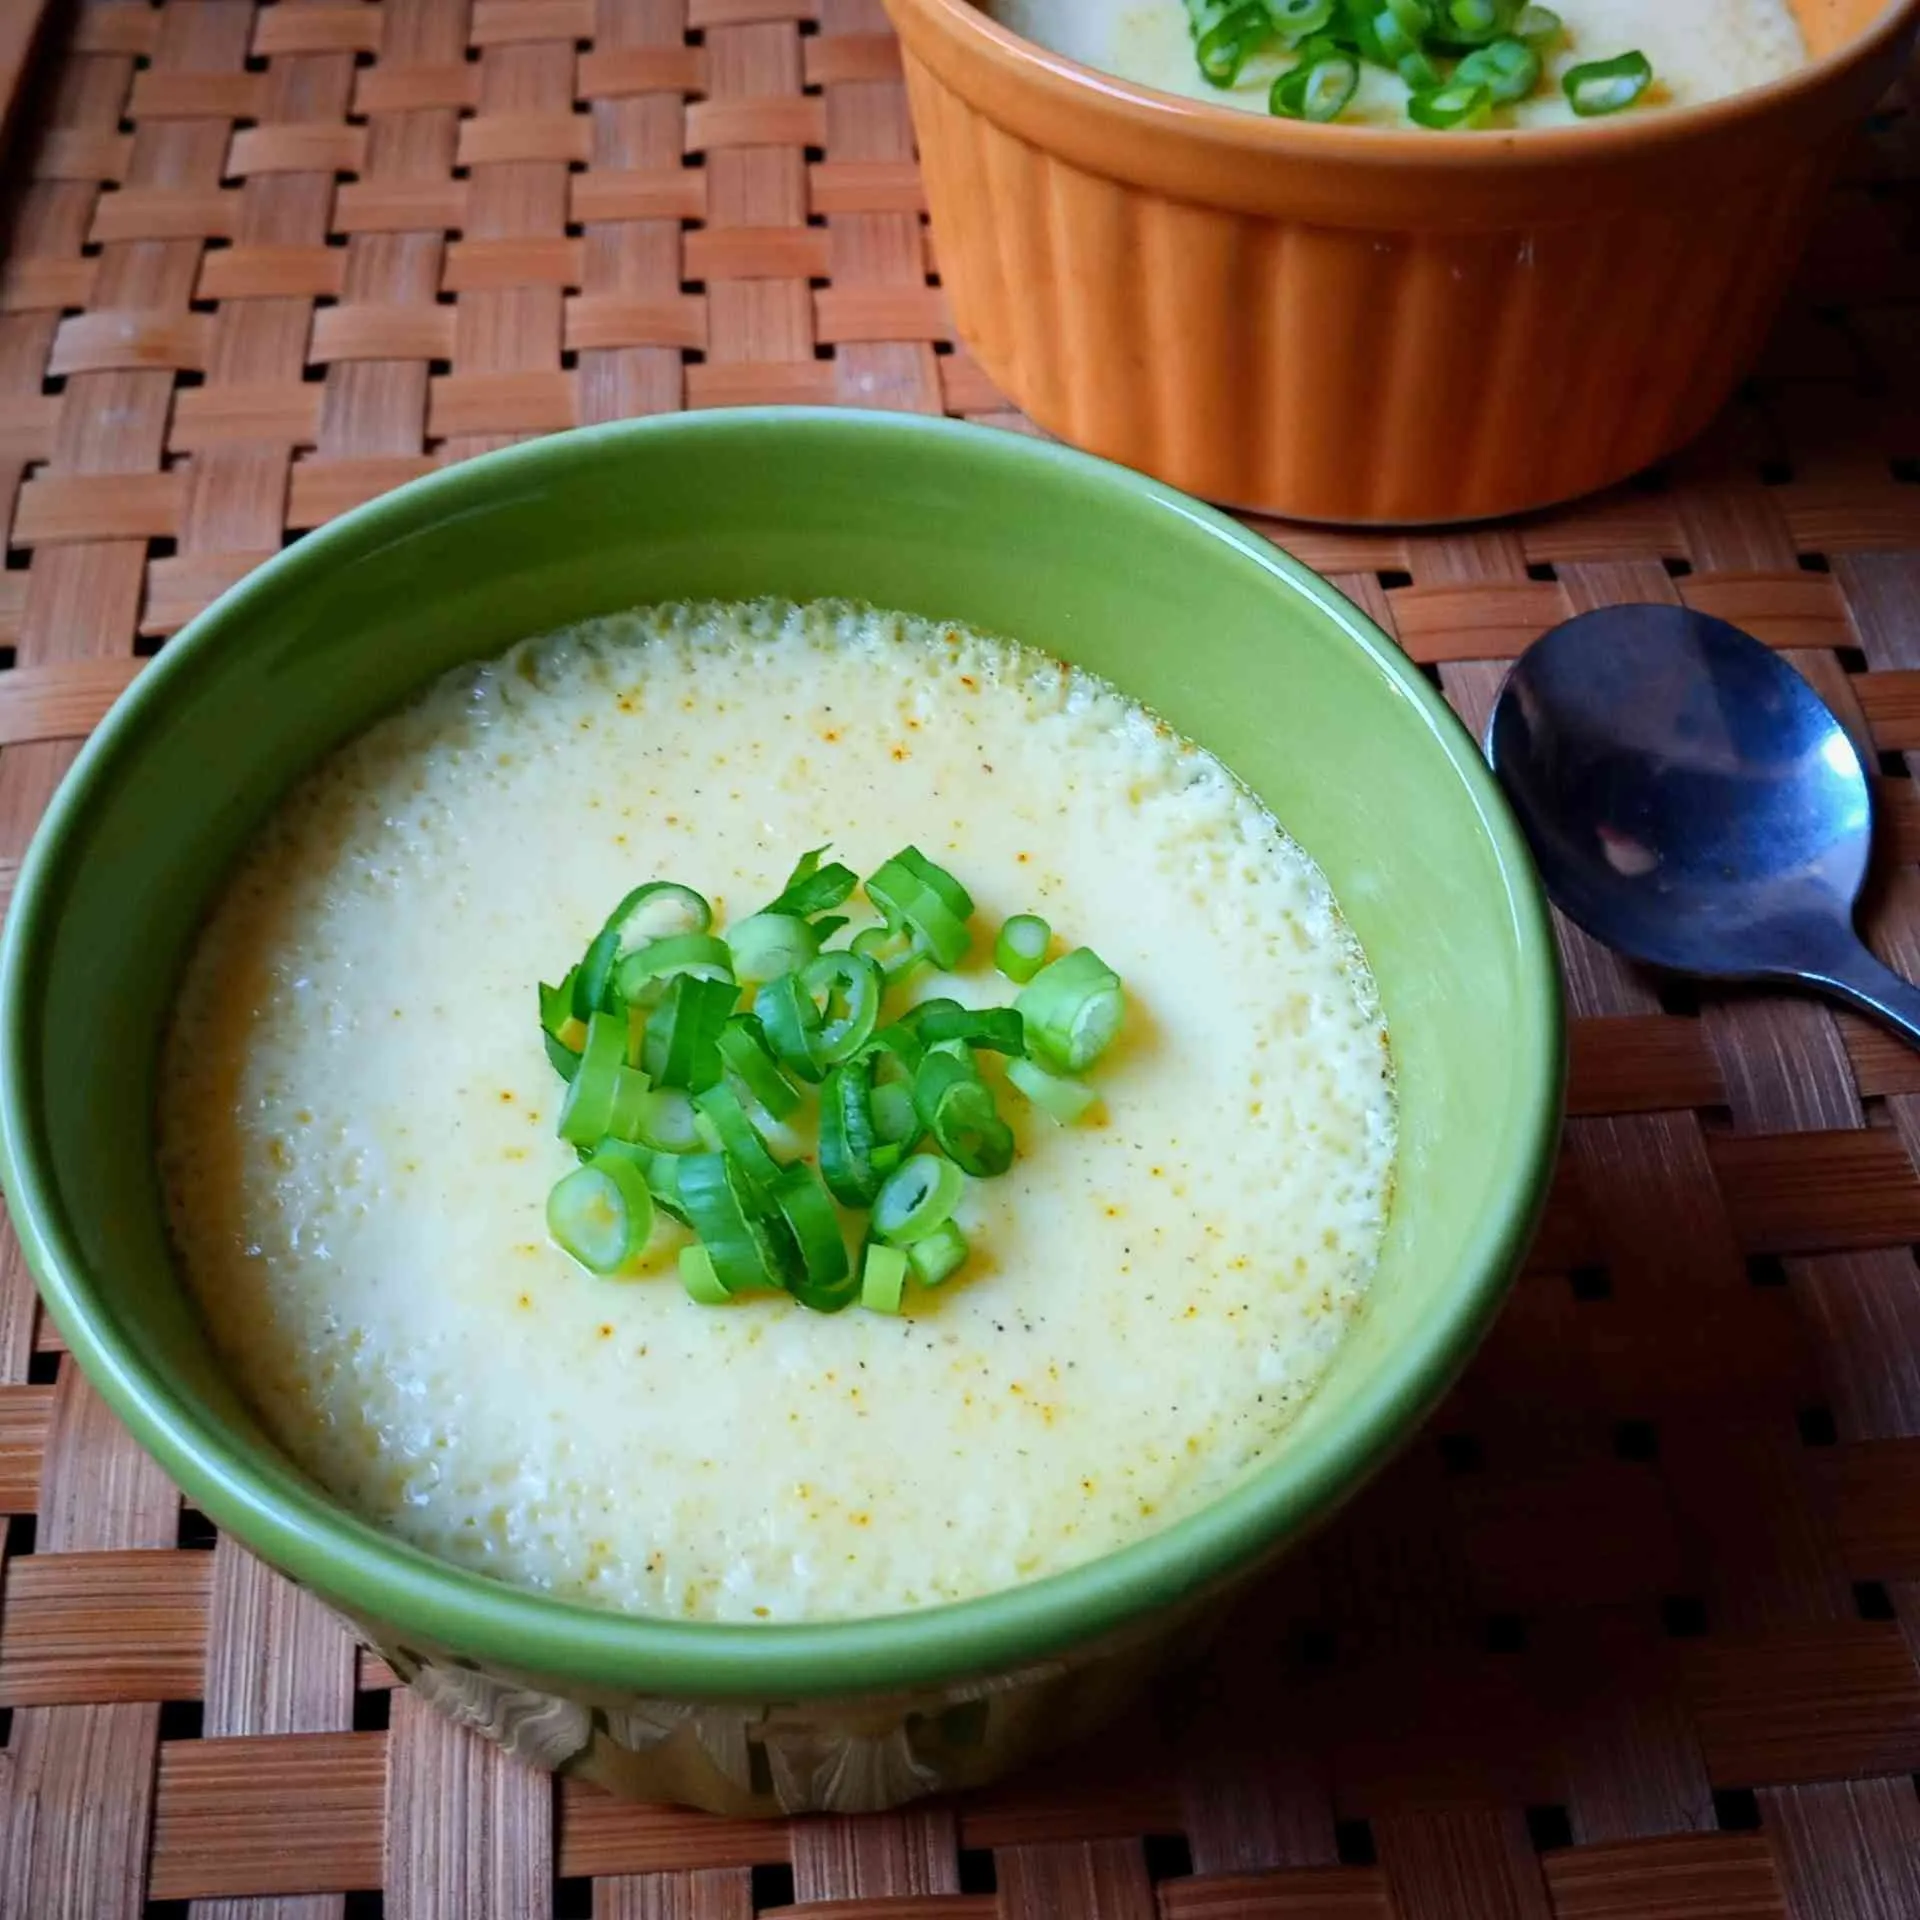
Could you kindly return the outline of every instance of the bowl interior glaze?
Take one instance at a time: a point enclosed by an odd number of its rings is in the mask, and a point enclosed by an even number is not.
[[[141,1440],[204,1509],[270,1560],[352,1611],[472,1654],[563,1678],[715,1698],[797,1697],[915,1683],[1027,1661],[1195,1591],[1308,1525],[1374,1466],[1446,1385],[1498,1303],[1543,1192],[1559,1116],[1562,1032],[1552,939],[1526,853],[1473,746],[1416,670],[1324,582],[1227,519],[1122,470],[1021,437],[908,417],[787,411],[683,416],[563,435],[460,465],[348,515],[263,568],[173,640],[84,750],[23,868],[0,959],[0,1149],[15,1225],[78,1361]],[[1381,981],[1398,1058],[1404,1139],[1391,1236],[1368,1311],[1284,1449],[1247,1483],[1187,1522],[1082,1569],[963,1605],[840,1625],[744,1628],[625,1618],[548,1601],[439,1564],[355,1521],[274,1452],[213,1360],[170,1264],[152,1169],[150,1116],[157,1035],[194,925],[243,839],[300,769],[448,666],[572,620],[651,600],[769,594],[850,596],[1015,635],[1107,675],[1220,756],[1266,799],[1328,873]]]

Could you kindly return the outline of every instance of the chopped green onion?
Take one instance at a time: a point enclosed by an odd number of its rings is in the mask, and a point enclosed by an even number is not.
[[[1522,6],[1512,22],[1511,33],[1539,51],[1559,42],[1564,32],[1564,26],[1560,16],[1547,6],[1530,4]]]
[[[909,927],[925,944],[939,966],[950,969],[964,956],[970,943],[966,922],[974,909],[971,897],[956,879],[909,845],[881,866],[865,883],[867,895],[892,928]]]
[[[643,1250],[651,1234],[655,1205],[643,1172],[627,1157],[600,1153],[556,1182],[548,1197],[545,1216],[551,1237],[566,1253],[593,1274],[610,1275],[630,1264]]]
[[[821,1094],[819,1161],[822,1176],[835,1198],[851,1208],[870,1207],[881,1185],[883,1170],[875,1165],[875,1149],[882,1143],[875,1105],[875,1055],[868,1051],[834,1068],[827,1076]]]
[[[544,1046],[550,1062],[565,1081],[571,1081],[577,1072],[580,1062],[580,1053],[567,1042],[574,1024],[573,999],[578,967],[570,971],[557,988],[541,982],[538,989],[541,1027]]]
[[[967,1259],[969,1248],[964,1232],[949,1218],[928,1234],[912,1242],[904,1249],[916,1275],[925,1286],[939,1286],[954,1274]]]
[[[1277,77],[1269,94],[1269,110],[1273,115],[1319,123],[1333,122],[1353,99],[1359,83],[1358,61],[1343,50],[1335,50],[1310,60],[1304,57],[1294,69]],[[1002,963],[1001,971],[1020,984],[1028,980],[1044,958],[1045,942],[1025,972],[1016,972]]]
[[[932,958],[929,951],[919,936],[882,926],[864,928],[850,943],[851,950],[873,960],[881,967],[883,978],[891,984]]]
[[[602,1144],[601,1153],[619,1152],[632,1155],[641,1167],[657,1206],[682,1222],[686,1221],[685,1209],[680,1197],[679,1176],[684,1156],[610,1140]]]
[[[1409,55],[1420,52],[1420,40],[1417,33],[1409,29],[1392,8],[1385,8],[1375,14],[1371,23],[1374,36],[1388,64],[1395,65]]]
[[[969,1057],[959,1059],[936,1048],[927,1054],[915,1076],[913,1094],[916,1111],[939,1147],[963,1171],[981,1178],[1003,1175],[1012,1162],[1014,1147],[1013,1133],[998,1113],[992,1094]]]
[[[1500,33],[1503,15],[1511,9],[1511,0],[1449,0],[1436,21],[1434,37],[1450,45],[1475,46],[1487,43]]]
[[[783,1264],[771,1233],[753,1205],[751,1193],[732,1159],[724,1153],[688,1155],[680,1161],[679,1195],[689,1222],[707,1250],[720,1283],[733,1293],[756,1288],[780,1288],[783,1284]]]
[[[1540,56],[1519,39],[1507,38],[1495,40],[1467,54],[1457,65],[1452,76],[1454,83],[1484,86],[1496,103],[1509,103],[1525,98],[1535,90],[1542,71]]]
[[[779,1071],[767,1046],[759,1022],[751,1014],[736,1014],[729,1019],[718,1038],[717,1045],[723,1068],[776,1123],[788,1118],[800,1107],[800,1096]]]
[[[965,1188],[959,1169],[950,1161],[931,1154],[917,1154],[908,1158],[883,1184],[872,1206],[871,1231],[884,1242],[906,1245],[930,1233],[952,1216]]]
[[[1011,1008],[970,1009],[949,998],[935,998],[911,1008],[899,1022],[930,1048],[956,1040],[1011,1056],[1026,1052],[1023,1015]]]
[[[757,982],[773,979],[803,966],[818,952],[820,936],[806,920],[791,914],[766,910],[746,918],[729,929],[726,939],[737,978]]]
[[[858,878],[850,868],[838,863],[820,866],[820,858],[828,849],[824,846],[802,855],[781,892],[762,912],[769,914],[806,918],[837,906],[851,895],[858,883]]]
[[[890,1164],[898,1159],[900,1152],[918,1138],[922,1129],[913,1103],[910,1084],[887,1083],[875,1085],[871,1105],[874,1124],[881,1144],[875,1150],[875,1164],[884,1166],[882,1155],[891,1155]]]
[[[863,1258],[860,1294],[862,1306],[870,1311],[897,1316],[901,1307],[908,1266],[907,1256],[898,1248],[876,1241],[869,1241]]]
[[[1609,60],[1581,64],[1568,69],[1562,77],[1562,88],[1576,116],[1597,117],[1618,112],[1636,103],[1652,81],[1652,69],[1644,53],[1634,49]]]
[[[682,1087],[697,1091],[720,1078],[718,1038],[735,1007],[738,991],[731,980],[715,980],[684,973],[673,976],[667,994],[647,1021],[640,1064],[657,1085]]]
[[[1032,913],[1020,913],[1009,917],[1002,925],[995,942],[994,963],[998,971],[1017,985],[1024,985],[1043,964],[1052,935],[1048,921]]]
[[[783,1171],[745,1111],[733,1090],[723,1082],[706,1088],[693,1097],[694,1104],[710,1123],[719,1145],[756,1196],[765,1196],[774,1186]]]
[[[1105,1050],[1119,1029],[1124,1011],[1124,993],[1118,976],[1089,948],[1080,947],[1046,966],[1022,992],[1014,1003],[1025,1018],[1028,1049],[1048,1064],[1068,1072],[1081,1072]]]
[[[683,1247],[678,1257],[679,1271],[686,1291],[696,1303],[705,1306],[725,1305],[732,1300],[732,1293],[720,1280],[710,1253],[704,1245],[697,1242]]]
[[[1033,1104],[1061,1125],[1072,1124],[1083,1116],[1095,1102],[1097,1096],[1084,1082],[1052,1072],[1030,1060],[1018,1059],[1007,1062],[1007,1080]]]
[[[802,986],[800,973],[790,972],[758,987],[753,1009],[776,1059],[785,1070],[807,1081],[817,1082],[824,1072],[815,1057],[815,1041],[821,1025],[820,1009]]]
[[[819,1012],[819,1022],[810,1039],[813,1060],[823,1069],[847,1058],[864,1045],[876,1026],[885,985],[877,962],[848,950],[837,950],[819,955],[800,972],[800,985]]]
[[[1274,26],[1268,7],[1259,0],[1225,0],[1188,0],[1190,27],[1194,37],[1196,58],[1203,75],[1214,85],[1223,88],[1232,86],[1245,62],[1273,34]]]
[[[620,1076],[627,1071],[627,1021],[625,1015],[595,1011],[589,1019],[580,1063],[564,1097],[557,1124],[558,1137],[579,1148],[591,1149],[610,1131],[616,1100],[623,1090]]]
[[[803,1306],[818,1312],[835,1313],[851,1303],[858,1288],[849,1261],[839,1217],[810,1167],[798,1163],[783,1172],[772,1188],[771,1198],[792,1239],[799,1265],[788,1275],[788,1289]]]
[[[1266,0],[1273,30],[1283,36],[1290,45],[1296,45],[1308,36],[1319,32],[1329,24],[1335,11],[1334,0]]]
[[[1407,108],[1408,116],[1419,125],[1432,129],[1443,130],[1476,123],[1484,119],[1492,104],[1492,97],[1487,87],[1462,83],[1451,83],[1428,91],[1412,93]]]
[[[624,956],[614,969],[613,984],[619,998],[630,1005],[643,1006],[657,1003],[663,997],[672,979],[684,974],[700,979],[733,982],[733,957],[727,942],[708,934],[680,934],[648,942]]]
[[[1395,64],[1397,73],[1412,95],[1418,95],[1438,89],[1442,85],[1443,76],[1424,51],[1417,50],[1401,57]]]
[[[652,881],[630,891],[610,915],[603,930],[615,940],[615,958],[622,958],[654,940],[680,934],[705,934],[711,929],[712,911],[708,900],[693,890],[674,881]]]
[[[823,945],[836,933],[852,923],[845,915],[828,915],[819,917],[809,923],[818,942]]]
[[[595,1011],[614,1011],[616,1007],[612,991],[612,974],[618,955],[618,935],[610,926],[596,936],[573,973],[573,1011],[575,1017],[585,1023]]]

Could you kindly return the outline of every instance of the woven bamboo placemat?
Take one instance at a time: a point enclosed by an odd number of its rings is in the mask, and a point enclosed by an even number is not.
[[[820,1920],[1911,1920],[1920,1913],[1920,1174],[1920,1058],[1808,1002],[1663,988],[1570,934],[1574,1118],[1548,1227],[1483,1358],[1404,1461],[1246,1607],[1218,1658],[1088,1754],[959,1804],[864,1820],[752,1825],[616,1804],[519,1769],[412,1703],[328,1618],[184,1507],[59,1352],[10,1237],[0,1240],[0,1913],[12,1919],[508,1916],[731,1920],[797,1903]],[[520,435],[677,406],[804,400],[926,409],[1020,425],[947,336],[893,47],[876,0],[110,0],[61,18],[16,151],[1,313],[0,880],[88,729],[173,629],[281,541],[402,479]],[[1276,530],[1380,619],[1478,724],[1507,657],[1549,622],[1609,600],[1673,598],[1734,618],[1791,654],[1878,759],[1884,850],[1870,925],[1886,957],[1920,973],[1920,122],[1895,106],[1865,134],[1759,380],[1703,444],[1639,486],[1519,525],[1433,537]]]

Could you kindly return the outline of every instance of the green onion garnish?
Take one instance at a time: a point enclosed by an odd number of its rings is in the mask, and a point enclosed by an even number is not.
[[[603,931],[614,939],[617,959],[654,940],[680,934],[705,934],[712,926],[712,910],[708,901],[692,889],[672,881],[653,881],[631,890],[609,917]]]
[[[1082,1081],[1052,1072],[1031,1060],[1018,1059],[1007,1062],[1007,1080],[1033,1104],[1061,1125],[1072,1124],[1081,1118],[1095,1102],[1096,1094]]]
[[[824,845],[803,855],[790,875],[781,893],[764,909],[763,913],[807,918],[837,906],[851,895],[858,883],[858,878],[850,868],[838,863],[820,866],[821,857],[828,849]]]
[[[1124,1014],[1124,996],[1119,978],[1090,948],[1080,947],[1048,965],[1023,990],[1014,1004],[1023,1015],[1029,1050],[1048,1064],[1070,1073],[1080,1073],[1104,1052],[1118,1030]]]
[[[928,1153],[910,1156],[883,1184],[872,1206],[871,1225],[873,1233],[885,1242],[906,1245],[930,1233],[951,1217],[963,1193],[964,1183],[957,1167],[950,1161]]]
[[[1508,103],[1527,97],[1535,90],[1543,67],[1539,55],[1520,39],[1503,37],[1467,54],[1454,70],[1453,83],[1484,86],[1495,103]]]
[[[1407,105],[1408,116],[1421,126],[1441,130],[1475,124],[1484,119],[1492,104],[1492,95],[1486,87],[1462,82],[1452,82],[1445,85],[1412,94]]]
[[[773,1185],[771,1199],[792,1241],[798,1262],[787,1274],[787,1288],[802,1305],[816,1312],[834,1313],[850,1304],[859,1288],[848,1258],[838,1214],[812,1170],[803,1164],[787,1168]]]
[[[590,1272],[603,1276],[616,1273],[636,1259],[651,1235],[655,1204],[643,1172],[629,1157],[604,1151],[564,1176],[549,1193],[546,1210],[547,1227],[557,1245]]]
[[[1011,1008],[971,1009],[950,998],[938,998],[921,1003],[908,1011],[899,1022],[929,1048],[955,1041],[1008,1055],[1020,1055],[1026,1051],[1022,1014]]]
[[[676,882],[652,882],[628,895],[560,985],[539,985],[541,1043],[565,1085],[557,1129],[581,1160],[548,1194],[552,1238],[588,1271],[615,1274],[639,1258],[658,1209],[691,1227],[698,1240],[679,1257],[682,1280],[692,1300],[715,1306],[751,1290],[782,1289],[813,1311],[838,1312],[859,1296],[878,1311],[898,1312],[908,1274],[939,1286],[965,1264],[968,1243],[952,1217],[968,1176],[992,1178],[1010,1167],[1016,1141],[981,1070],[981,1052],[1005,1055],[1007,1076],[1027,1099],[1065,1124],[1085,1114],[1096,1094],[1073,1075],[1103,1052],[1120,1024],[1125,1002],[1117,976],[1085,947],[1044,965],[1052,931],[1037,915],[1015,915],[1000,928],[995,961],[1022,988],[1015,1006],[973,1007],[944,995],[885,1014],[890,982],[919,964],[955,965],[967,952],[973,899],[955,876],[910,846],[880,865],[866,887],[887,924],[865,930],[845,949],[820,946],[846,919],[826,912],[857,885],[849,868],[821,866],[822,848],[803,856],[776,902],[718,934],[705,898]],[[755,1116],[772,1126],[801,1118],[805,1095],[795,1080],[819,1084],[818,1167],[777,1157]],[[839,1207],[870,1210],[863,1260],[853,1264]],[[760,981],[751,1012],[738,1011],[736,974]],[[1304,22],[1321,0],[1296,0],[1284,17]],[[1306,47],[1310,62],[1328,57],[1317,39]]]
[[[810,1040],[814,1061],[823,1068],[845,1060],[865,1044],[877,1024],[885,983],[877,962],[846,949],[818,955],[800,972],[801,987],[814,1004],[820,1018]]]
[[[682,1248],[678,1257],[679,1270],[685,1290],[696,1303],[705,1306],[725,1305],[732,1300],[732,1292],[720,1281],[711,1255],[703,1244],[696,1242]]]
[[[718,1039],[737,1002],[738,991],[732,980],[705,978],[687,972],[673,976],[666,994],[648,1018],[641,1050],[641,1066],[656,1084],[698,1090],[713,1083],[720,1075]]]
[[[1304,54],[1297,67],[1275,79],[1269,97],[1269,112],[1278,116],[1325,124],[1337,118],[1354,96],[1359,84],[1359,63],[1350,53],[1334,48],[1309,60]],[[1025,973],[1015,973],[1003,965],[1001,970],[1020,983],[1031,976],[1045,952],[1044,942],[1032,968]]]
[[[1562,77],[1562,88],[1576,116],[1597,117],[1619,112],[1637,102],[1652,81],[1652,69],[1644,54],[1635,49],[1608,60],[1581,64],[1568,69]]]
[[[926,1055],[914,1077],[913,1098],[918,1115],[940,1149],[964,1172],[980,1177],[996,1177],[1011,1165],[1014,1149],[1013,1133],[998,1113],[992,1094],[969,1057],[959,1058],[936,1047]]]
[[[822,1176],[835,1198],[851,1208],[870,1207],[881,1184],[884,1169],[876,1165],[875,1154],[882,1140],[874,1103],[875,1056],[870,1051],[834,1068],[826,1077],[821,1096],[819,1162]]]
[[[709,1087],[694,1095],[694,1104],[710,1126],[719,1149],[730,1159],[754,1195],[765,1198],[784,1170],[775,1160],[731,1087],[723,1082]]]
[[[1051,937],[1051,927],[1042,917],[1029,913],[1012,915],[1003,923],[995,943],[994,964],[1000,973],[1018,985],[1024,985],[1044,963]]]
[[[1232,86],[1246,60],[1275,32],[1272,14],[1263,0],[1187,0],[1190,30],[1194,39],[1197,62],[1204,77],[1220,88]]]
[[[969,1250],[964,1232],[949,1218],[928,1234],[911,1242],[905,1249],[909,1261],[918,1279],[926,1286],[938,1286],[952,1276],[966,1260]]]
[[[863,1258],[860,1291],[861,1303],[867,1310],[897,1316],[901,1307],[908,1266],[907,1255],[896,1247],[873,1241],[868,1244]]]
[[[800,1108],[800,1096],[780,1072],[767,1046],[758,1020],[751,1014],[735,1014],[726,1022],[716,1044],[724,1070],[775,1121],[785,1120]]]
[[[963,958],[970,943],[966,923],[973,910],[972,898],[954,877],[909,845],[881,866],[865,883],[865,891],[892,929],[908,929],[923,942],[940,968],[952,968]]]
[[[710,1256],[717,1279],[731,1294],[752,1289],[779,1289],[785,1281],[784,1266],[771,1233],[759,1215],[750,1190],[729,1155],[718,1153],[685,1156],[680,1163],[678,1186],[680,1201],[688,1220]]]
[[[1557,43],[1564,33],[1564,25],[1559,15],[1545,5],[1523,5],[1512,22],[1511,33],[1539,51]]]
[[[647,942],[620,958],[613,971],[613,987],[620,1000],[631,1006],[649,1006],[661,1000],[674,977],[684,974],[700,979],[733,982],[733,959],[728,943],[709,934],[678,934]]]
[[[1271,17],[1272,27],[1289,45],[1295,45],[1326,27],[1335,14],[1335,0],[1267,0],[1267,9]]]
[[[585,1041],[577,1069],[568,1086],[557,1124],[559,1136],[574,1146],[590,1150],[611,1130],[615,1101],[622,1089],[619,1076],[627,1071],[628,1022],[625,1015],[595,1011],[587,1022]]]

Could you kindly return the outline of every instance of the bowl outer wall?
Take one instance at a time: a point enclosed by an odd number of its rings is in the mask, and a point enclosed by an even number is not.
[[[1552,931],[1524,844],[1472,742],[1431,687],[1384,635],[1314,574],[1225,516],[1123,469],[1022,436],[912,416],[785,408],[671,416],[561,434],[462,463],[356,509],[269,562],[182,630],[94,733],[53,802],[23,866],[0,950],[0,1172],[24,1251],[76,1360],[138,1439],[212,1519],[356,1616],[554,1680],[716,1699],[805,1698],[930,1684],[1044,1658],[1211,1587],[1322,1517],[1386,1457],[1449,1384],[1496,1310],[1543,1202],[1558,1131],[1565,1040]],[[1363,1314],[1329,1380],[1270,1463],[1198,1514],[1083,1567],[970,1601],[864,1621],[749,1627],[632,1617],[565,1604],[444,1565],[349,1516],[273,1452],[216,1368],[167,1259],[151,1157],[152,1056],[181,959],[209,895],[254,824],[312,760],[445,667],[570,620],[657,598],[853,595],[1016,635],[1105,672],[1244,774],[1325,866],[1379,974],[1390,1021],[1473,980],[1445,1021],[1413,1014],[1393,1031],[1406,1100],[1433,1104],[1447,1124],[1402,1160],[1389,1259],[1413,1194],[1459,1215],[1444,1275],[1406,1255],[1410,1309]],[[1317,724],[1280,750],[1272,738],[1288,704],[1310,709]],[[79,1029],[91,1050],[62,1059],[50,1039]]]

